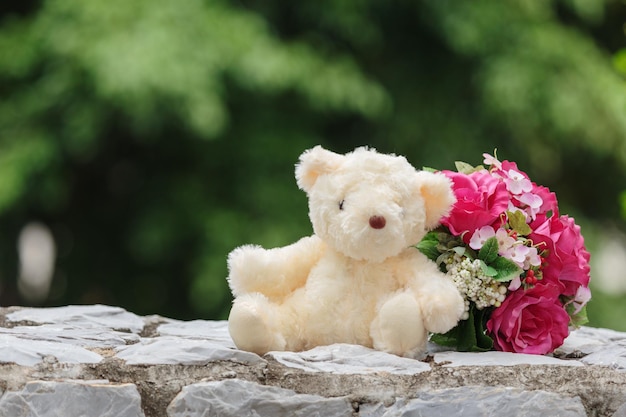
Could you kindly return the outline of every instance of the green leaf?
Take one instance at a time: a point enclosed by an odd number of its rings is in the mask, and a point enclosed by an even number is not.
[[[520,275],[523,271],[517,264],[510,260],[504,257],[498,256],[494,262],[492,262],[490,266],[494,268],[497,272],[496,276],[492,276],[492,280],[493,279],[500,282],[505,282],[510,281]]]
[[[440,334],[436,333],[431,335],[430,341],[439,345],[443,346],[454,347],[456,348],[458,346],[457,337],[458,330],[458,326],[444,334]]]
[[[493,263],[498,256],[499,245],[496,237],[491,237],[484,243],[482,247],[478,253],[478,258],[483,261],[487,264]]]
[[[480,263],[481,268],[484,274],[485,275],[489,277],[495,277],[498,273],[498,271],[494,268],[490,266],[488,266],[485,262],[481,260]]]
[[[516,211],[512,212],[507,210],[507,215],[509,224],[514,231],[519,235],[525,236],[529,235],[532,231],[530,227],[526,222],[525,215],[520,211]]]
[[[423,171],[434,173],[439,171],[438,170],[434,168],[426,166],[423,166],[422,168],[422,172]]]
[[[452,248],[452,249],[455,253],[461,256],[465,255],[466,251],[466,248],[463,246],[456,246]]]
[[[459,173],[468,174],[484,169],[485,168],[481,165],[475,167],[465,162],[459,161],[455,161],[455,166],[457,170]]]
[[[493,342],[491,338],[486,335],[485,326],[488,310],[477,310],[473,303],[470,308],[468,319],[460,321],[455,328],[444,334],[432,334],[431,341],[440,345],[452,347],[456,347],[460,351],[470,351],[477,352],[490,350],[493,346]]]
[[[440,254],[439,250],[437,248],[438,242],[428,241],[420,241],[415,247],[422,253],[431,260],[436,261]]]
[[[482,310],[475,310],[474,314],[474,323],[476,331],[476,347],[484,351],[491,350],[493,347],[493,340],[487,334],[486,327],[486,323],[489,317],[489,309],[484,309]]]
[[[589,321],[585,305],[579,312],[574,314],[576,306],[572,303],[566,304],[566,310],[570,317],[570,323],[573,327],[577,328],[584,325]]]
[[[438,234],[434,232],[429,232],[415,247],[421,252],[431,260],[436,261],[441,254],[438,248],[439,244]]]

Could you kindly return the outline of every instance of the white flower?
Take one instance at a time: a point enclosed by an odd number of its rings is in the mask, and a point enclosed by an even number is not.
[[[541,258],[538,253],[537,248],[533,247],[530,247],[526,255],[523,266],[523,269],[528,270],[531,266],[535,266],[536,267],[541,265]]]
[[[524,268],[524,263],[529,252],[530,248],[522,244],[518,244],[512,246],[500,255],[516,263],[520,268]]]
[[[496,157],[491,155],[487,153],[483,153],[483,157],[484,159],[483,163],[489,166],[493,166],[498,169],[501,169],[502,167],[501,163]]]
[[[517,195],[521,194],[525,192],[530,192],[532,189],[532,183],[524,175],[517,171],[511,169],[506,172],[508,178],[505,178],[505,183],[508,189],[512,194]]]
[[[510,236],[504,228],[500,228],[495,234],[496,239],[498,240],[499,250],[499,255],[501,256],[511,248],[516,242],[516,240]]]
[[[539,211],[543,203],[543,199],[539,195],[531,193],[525,193],[518,197],[520,202],[528,206],[528,211],[532,219],[534,220],[538,211]]]
[[[484,274],[480,260],[472,260],[462,255],[456,253],[447,258],[445,262],[447,273],[466,301],[466,313],[469,311],[469,301],[474,302],[477,308],[481,309],[492,306],[499,307],[506,297],[507,287],[489,277]],[[462,319],[467,319],[468,314],[463,314]]]
[[[580,286],[576,292],[575,297],[572,301],[575,307],[574,314],[577,314],[587,303],[591,298],[591,293],[588,287]]]
[[[509,291],[515,291],[520,288],[522,284],[520,276],[518,276],[511,280],[509,285],[508,288]]]
[[[479,229],[475,230],[470,240],[469,245],[473,250],[479,250],[485,243],[489,239],[497,235],[494,230],[491,226],[484,226]]]

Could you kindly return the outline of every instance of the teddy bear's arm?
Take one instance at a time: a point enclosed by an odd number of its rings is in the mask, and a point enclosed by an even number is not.
[[[229,276],[228,281],[232,292],[235,297],[248,293],[261,293],[271,299],[280,299],[294,290],[304,285],[311,269],[319,260],[324,250],[325,245],[318,236],[313,235],[302,239],[288,246],[270,249],[265,249],[256,245],[244,245],[232,251],[228,257]]]
[[[464,311],[464,300],[453,282],[440,271],[435,264],[420,253],[414,255],[417,262],[414,266],[415,270],[414,279],[410,286],[421,308],[425,328],[430,332],[439,333],[444,333],[453,328],[458,322]]]

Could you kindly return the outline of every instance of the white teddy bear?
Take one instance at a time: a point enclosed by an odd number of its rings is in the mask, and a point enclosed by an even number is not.
[[[443,175],[415,170],[404,157],[384,154],[363,147],[345,155],[339,155],[318,146],[303,153],[295,169],[298,186],[307,193],[314,234],[288,246],[269,250],[253,245],[240,246],[228,255],[229,284],[235,299],[229,318],[229,331],[238,348],[260,354],[277,350],[306,350],[316,346],[337,343],[358,344],[407,357],[417,357],[425,351],[428,332],[444,333],[456,325],[464,311],[464,301],[455,286],[436,266],[414,247],[428,231],[436,226],[455,201],[449,180]]]

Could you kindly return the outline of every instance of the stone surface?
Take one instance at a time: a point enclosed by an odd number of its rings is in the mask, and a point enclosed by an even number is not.
[[[456,416],[471,417],[496,416],[525,416],[532,417],[544,415],[566,417],[586,417],[587,413],[579,397],[567,397],[543,391],[525,391],[508,388],[463,387],[459,388],[447,389],[419,394],[417,399],[400,399],[388,408],[381,404],[363,407],[360,414],[363,417],[417,416],[424,417]]]
[[[81,327],[72,325],[56,324],[44,324],[36,326],[17,326],[13,328],[0,328],[0,335],[12,335],[23,340],[41,341],[45,341],[89,347],[116,347],[122,345],[136,343],[140,341],[139,335],[131,333],[121,332],[100,327]]]
[[[65,344],[57,342],[52,342],[44,340],[36,340],[20,338],[19,335],[0,334],[0,362],[9,363],[15,363],[19,365],[32,366],[42,362],[46,357],[50,357],[59,362],[66,363],[99,363],[103,358],[98,354],[73,344]]]
[[[125,346],[118,346],[116,356],[131,365],[146,364],[156,365],[161,364],[203,365],[218,361],[232,361],[247,364],[266,362],[257,355],[227,347],[208,340],[166,336],[149,339],[142,339],[139,343]]]
[[[354,410],[347,398],[326,398],[315,395],[298,394],[291,390],[257,384],[251,382],[235,380],[226,381],[198,383],[185,387],[182,391],[172,402],[167,410],[168,417],[202,417],[206,416],[239,417],[251,416],[260,417],[294,416],[321,417],[352,417]]]
[[[427,363],[394,355],[355,345],[336,344],[328,346],[321,346],[305,352],[271,352],[267,355],[284,365],[310,372],[326,372],[338,374],[352,374],[387,373],[406,375],[411,375],[421,372],[429,371],[431,367]]]
[[[125,417],[145,417],[141,407],[141,399],[136,387],[132,384],[112,385],[100,382],[92,383],[87,381],[82,383],[70,382],[35,381],[27,383],[21,391],[6,392],[0,399],[0,417],[58,417],[62,416]]]
[[[518,354],[507,352],[499,352],[495,351],[483,352],[461,352],[450,351],[446,352],[441,352],[434,354],[434,362],[445,367],[474,366],[504,366],[527,365],[544,365],[567,366],[585,366],[581,362],[574,360],[564,360],[548,356],[524,354]]]
[[[311,415],[381,416],[488,415],[626,416],[626,334],[605,329],[583,328],[573,333],[552,356],[521,355],[499,352],[469,353],[447,351],[430,343],[427,357],[421,361],[399,357],[360,346],[340,344],[320,347],[304,352],[271,352],[263,357],[235,349],[224,321],[181,321],[155,316],[141,317],[117,307],[94,305],[44,309],[11,307],[0,309],[0,416],[135,416],[160,417],[218,415],[281,415]]]
[[[182,321],[172,321],[158,326],[157,331],[161,336],[170,336],[213,341],[225,347],[232,348],[236,348],[228,331],[228,325],[227,321],[213,321],[195,320],[186,322]]]
[[[41,324],[47,323],[66,324],[83,328],[95,327],[122,330],[129,332],[137,333],[141,331],[145,324],[142,318],[121,308],[101,305],[90,305],[88,306],[69,306],[53,308],[29,308],[21,309],[7,315],[6,318],[9,322],[19,322],[23,321]]]

